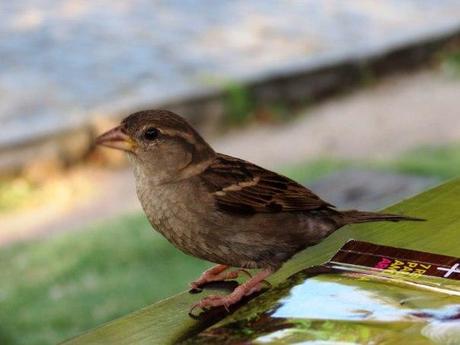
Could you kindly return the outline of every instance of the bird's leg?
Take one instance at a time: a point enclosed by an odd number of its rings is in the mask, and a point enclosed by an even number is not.
[[[190,284],[192,290],[199,291],[202,286],[210,282],[221,281],[238,278],[240,272],[245,272],[250,278],[251,276],[245,269],[240,269],[228,272],[227,270],[231,267],[227,265],[216,265],[207,270],[195,281]]]
[[[198,307],[202,309],[205,309],[213,307],[224,306],[227,310],[229,306],[230,306],[240,301],[244,296],[248,296],[252,294],[261,290],[265,279],[275,271],[272,269],[264,269],[257,274],[246,282],[238,286],[231,294],[224,296],[212,295],[204,298],[198,303],[192,306],[190,313],[192,313],[194,309]]]

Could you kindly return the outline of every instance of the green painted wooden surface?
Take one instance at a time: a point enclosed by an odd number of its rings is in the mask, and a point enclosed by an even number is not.
[[[387,210],[394,212],[426,218],[427,222],[372,223],[349,226],[340,230],[318,245],[300,253],[281,268],[270,280],[271,284],[276,284],[292,274],[307,267],[323,263],[332,257],[335,252],[349,239],[353,238],[371,242],[460,257],[460,179],[456,179],[391,207]],[[209,326],[202,321],[196,321],[188,316],[189,306],[207,294],[214,292],[210,290],[201,294],[192,295],[185,292],[147,307],[66,342],[65,345],[96,344],[171,344]],[[236,318],[241,313],[247,313],[248,309],[257,305],[257,297],[229,317]]]

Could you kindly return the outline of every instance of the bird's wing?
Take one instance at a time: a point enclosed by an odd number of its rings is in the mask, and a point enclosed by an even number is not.
[[[286,212],[303,211],[329,207],[334,207],[321,199],[310,190],[288,178],[237,158],[219,154],[215,160],[201,175],[202,180],[215,199],[217,207],[223,211],[248,214],[261,212],[265,213]]]

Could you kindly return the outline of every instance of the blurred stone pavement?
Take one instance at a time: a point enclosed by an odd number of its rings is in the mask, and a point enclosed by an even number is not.
[[[0,2],[0,124],[5,131],[0,138],[0,147],[7,143],[26,140],[78,125],[96,116],[128,112],[135,108],[163,103],[167,100],[183,98],[186,94],[203,92],[226,84],[230,81],[242,81],[275,74],[292,73],[305,67],[331,63],[338,59],[360,59],[367,55],[384,54],[386,47],[401,44],[408,40],[419,40],[434,34],[460,28],[460,2],[456,0],[355,0],[349,1],[335,0],[319,1],[315,0],[217,1],[176,0],[170,1],[135,0],[120,2],[105,0],[86,1],[82,0],[19,0]]]
[[[326,200],[341,209],[357,209],[371,211],[378,210],[433,187],[439,183],[437,178],[415,176],[386,172],[381,172],[369,170],[347,169],[328,175],[309,185],[309,188]]]

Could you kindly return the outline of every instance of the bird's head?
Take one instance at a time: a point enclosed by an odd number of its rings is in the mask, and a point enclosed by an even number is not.
[[[123,120],[120,125],[99,136],[96,140],[96,144],[128,152],[129,159],[140,172],[148,176],[158,184],[182,179],[198,173],[205,169],[210,162],[215,156],[215,152],[193,128],[187,121],[175,113],[164,110],[147,110],[134,113]]]

